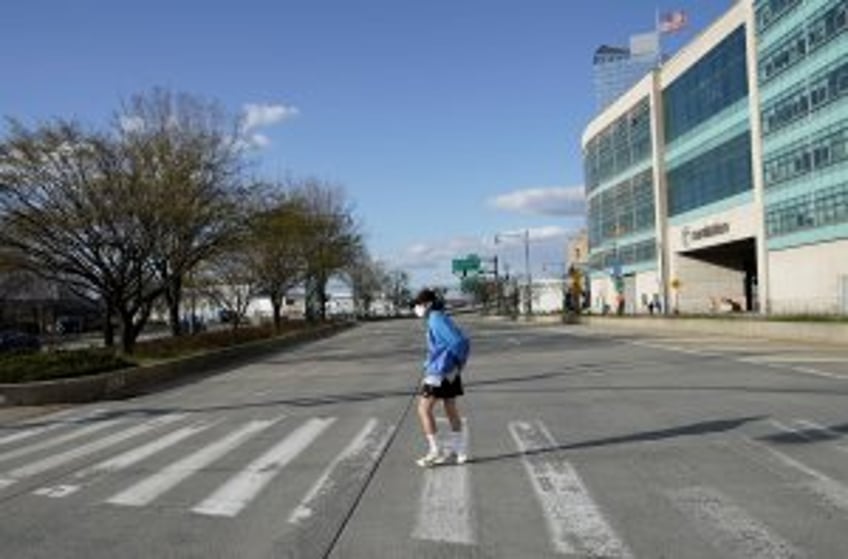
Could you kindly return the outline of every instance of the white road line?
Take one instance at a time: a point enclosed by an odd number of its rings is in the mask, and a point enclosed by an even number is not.
[[[798,438],[807,440],[811,440],[809,436],[806,435],[799,430],[789,426],[777,420],[772,419],[768,421],[772,426],[783,432],[794,436]]]
[[[653,349],[657,349],[671,352],[702,356],[715,356],[719,354],[711,352],[686,348],[678,346],[664,345],[640,341],[629,341],[628,343],[634,346]]]
[[[848,362],[848,357],[800,355],[786,354],[770,354],[766,355],[759,355],[746,357],[738,360],[753,363],[843,363]]]
[[[728,497],[714,489],[705,487],[689,487],[665,492],[675,508],[688,517],[697,531],[727,557],[737,557],[747,559],[798,559],[804,555],[787,541],[775,534],[759,521],[737,505]]]
[[[192,509],[194,513],[212,516],[234,517],[258,495],[282,469],[302,452],[327,428],[334,422],[336,418],[312,418],[304,423],[288,436],[251,463],[243,470],[233,477],[206,499]]]
[[[223,438],[175,462],[149,477],[110,498],[106,502],[111,504],[127,506],[143,506],[148,504],[183,481],[236,448],[258,433],[276,423],[280,418],[268,420],[254,420]]]
[[[767,452],[783,466],[801,473],[809,479],[800,484],[823,500],[844,511],[848,512],[848,486],[805,464],[767,445],[746,437],[744,441],[751,446]]]
[[[803,426],[805,429],[813,431],[821,432],[834,441],[846,438],[845,435],[830,428],[815,422],[807,420],[796,420],[796,424]],[[835,444],[834,447],[843,452],[848,452],[848,447],[839,444]]]
[[[30,445],[13,450],[0,454],[0,462],[6,461],[21,457],[54,447],[77,439],[82,438],[113,426],[123,420],[121,419],[111,419],[91,424],[65,434]]]
[[[520,452],[524,453],[522,460],[546,519],[553,546],[558,553],[594,557],[617,558],[631,558],[632,554],[607,522],[575,468],[567,461],[545,453],[548,449],[556,449],[557,443],[541,421],[534,422],[509,422],[509,430]]]
[[[848,380],[848,376],[841,375],[809,367],[802,367],[790,367],[793,371],[804,374],[829,378]]]
[[[0,438],[0,446],[18,442],[56,429],[62,427],[66,427],[74,424],[74,422],[90,418],[102,413],[103,409],[97,409],[80,416],[74,417],[67,417],[74,414],[78,410],[68,410],[56,413],[46,417],[38,417],[36,422],[43,425],[36,427],[27,428],[27,423],[20,425],[24,429],[20,431],[9,434]],[[49,424],[42,424],[49,422]]]
[[[470,472],[468,465],[429,468],[425,472],[416,523],[411,536],[416,539],[472,545],[476,542],[471,501]],[[469,446],[468,421],[463,421],[465,444]]]
[[[89,467],[74,474],[73,479],[76,483],[59,485],[40,488],[33,492],[38,495],[54,498],[64,498],[78,491],[84,485],[84,481],[90,481],[95,475],[116,472],[131,466],[151,456],[176,444],[189,437],[205,430],[213,425],[213,423],[199,423],[184,427],[151,442]]]
[[[159,427],[182,419],[185,414],[172,414],[156,418],[78,447],[42,459],[10,471],[0,478],[0,486],[5,487],[23,479],[35,476],[73,461],[80,458],[100,451],[111,446],[115,445],[153,430]]]
[[[292,524],[298,524],[314,515],[313,505],[316,500],[330,494],[336,485],[333,474],[341,464],[358,463],[364,458],[369,464],[374,462],[378,457],[387,443],[394,429],[391,425],[382,431],[382,436],[376,431],[378,424],[377,418],[370,418],[365,425],[338,456],[333,460],[307,492],[299,504],[290,514],[288,522]],[[358,470],[362,475],[366,474],[369,468],[364,463]]]

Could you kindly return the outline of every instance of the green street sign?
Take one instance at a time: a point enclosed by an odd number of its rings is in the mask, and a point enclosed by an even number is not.
[[[452,260],[452,273],[458,275],[465,277],[470,274],[478,274],[481,270],[481,260],[479,256],[475,254],[470,254],[465,257]]]

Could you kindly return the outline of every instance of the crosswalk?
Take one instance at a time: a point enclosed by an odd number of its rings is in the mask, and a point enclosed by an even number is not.
[[[96,506],[127,513],[154,505],[202,473],[214,472],[214,484],[201,484],[204,495],[195,495],[181,513],[197,518],[237,519],[279,484],[286,484],[288,470],[328,440],[339,447],[322,449],[320,466],[309,468],[309,482],[302,485],[283,517],[292,530],[317,520],[335,493],[364,482],[389,447],[397,427],[387,418],[319,416],[226,417],[176,412],[153,415],[107,415],[99,411],[0,432],[0,500],[16,490],[18,497],[59,504],[63,500],[82,499]],[[629,559],[639,556],[638,540],[617,517],[616,502],[600,483],[591,483],[594,472],[574,457],[541,419],[528,417],[509,420],[495,428],[513,449],[501,462],[520,474],[514,482],[523,488],[524,501],[515,514],[532,508],[545,522],[538,527],[551,554]],[[773,475],[781,490],[795,493],[848,519],[848,484],[845,479],[848,451],[843,430],[810,418],[765,419],[751,432],[739,432],[718,442],[710,452],[729,451]],[[722,557],[768,558],[803,557],[805,552],[792,535],[782,535],[780,524],[713,480],[684,478],[649,490]],[[474,461],[474,448],[485,449],[485,442],[474,442],[470,464],[419,470],[408,460],[419,489],[406,538],[416,541],[465,546],[482,545],[479,492],[474,489],[487,457]],[[807,456],[774,442],[788,438],[818,443],[828,454],[827,465],[837,456],[843,469],[827,469]],[[465,439],[471,443],[472,420],[464,418]],[[218,467],[225,460],[231,460],[228,468]]]

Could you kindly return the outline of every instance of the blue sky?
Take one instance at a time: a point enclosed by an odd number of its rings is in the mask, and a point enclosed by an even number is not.
[[[576,190],[583,182],[578,138],[595,113],[590,60],[599,43],[626,44],[630,34],[652,30],[656,10],[686,9],[691,23],[686,31],[663,41],[670,52],[730,7],[731,0],[336,0],[216,1],[30,0],[5,3],[0,21],[0,114],[32,122],[53,116],[72,117],[94,124],[104,123],[123,99],[156,86],[216,99],[233,111],[246,111],[252,120],[258,174],[272,179],[286,174],[313,175],[343,184],[365,226],[372,254],[412,273],[416,284],[450,282],[450,258],[470,252],[498,253],[515,268],[524,269],[521,247],[491,244],[495,233],[533,229],[533,272],[553,271],[563,259],[564,235],[582,226]]]

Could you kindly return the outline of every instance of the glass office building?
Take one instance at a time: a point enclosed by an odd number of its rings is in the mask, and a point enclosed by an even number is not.
[[[645,36],[633,36],[631,40],[630,48],[604,45],[598,48],[593,57],[593,72],[596,101],[599,110],[607,107],[656,67],[660,59],[658,42],[644,44],[640,44],[639,39]]]
[[[848,313],[848,163],[848,0],[741,0],[676,54],[609,105],[585,128],[583,143],[593,304],[598,311],[617,308],[634,313],[659,308],[684,312],[710,312],[729,308],[774,313]]]

